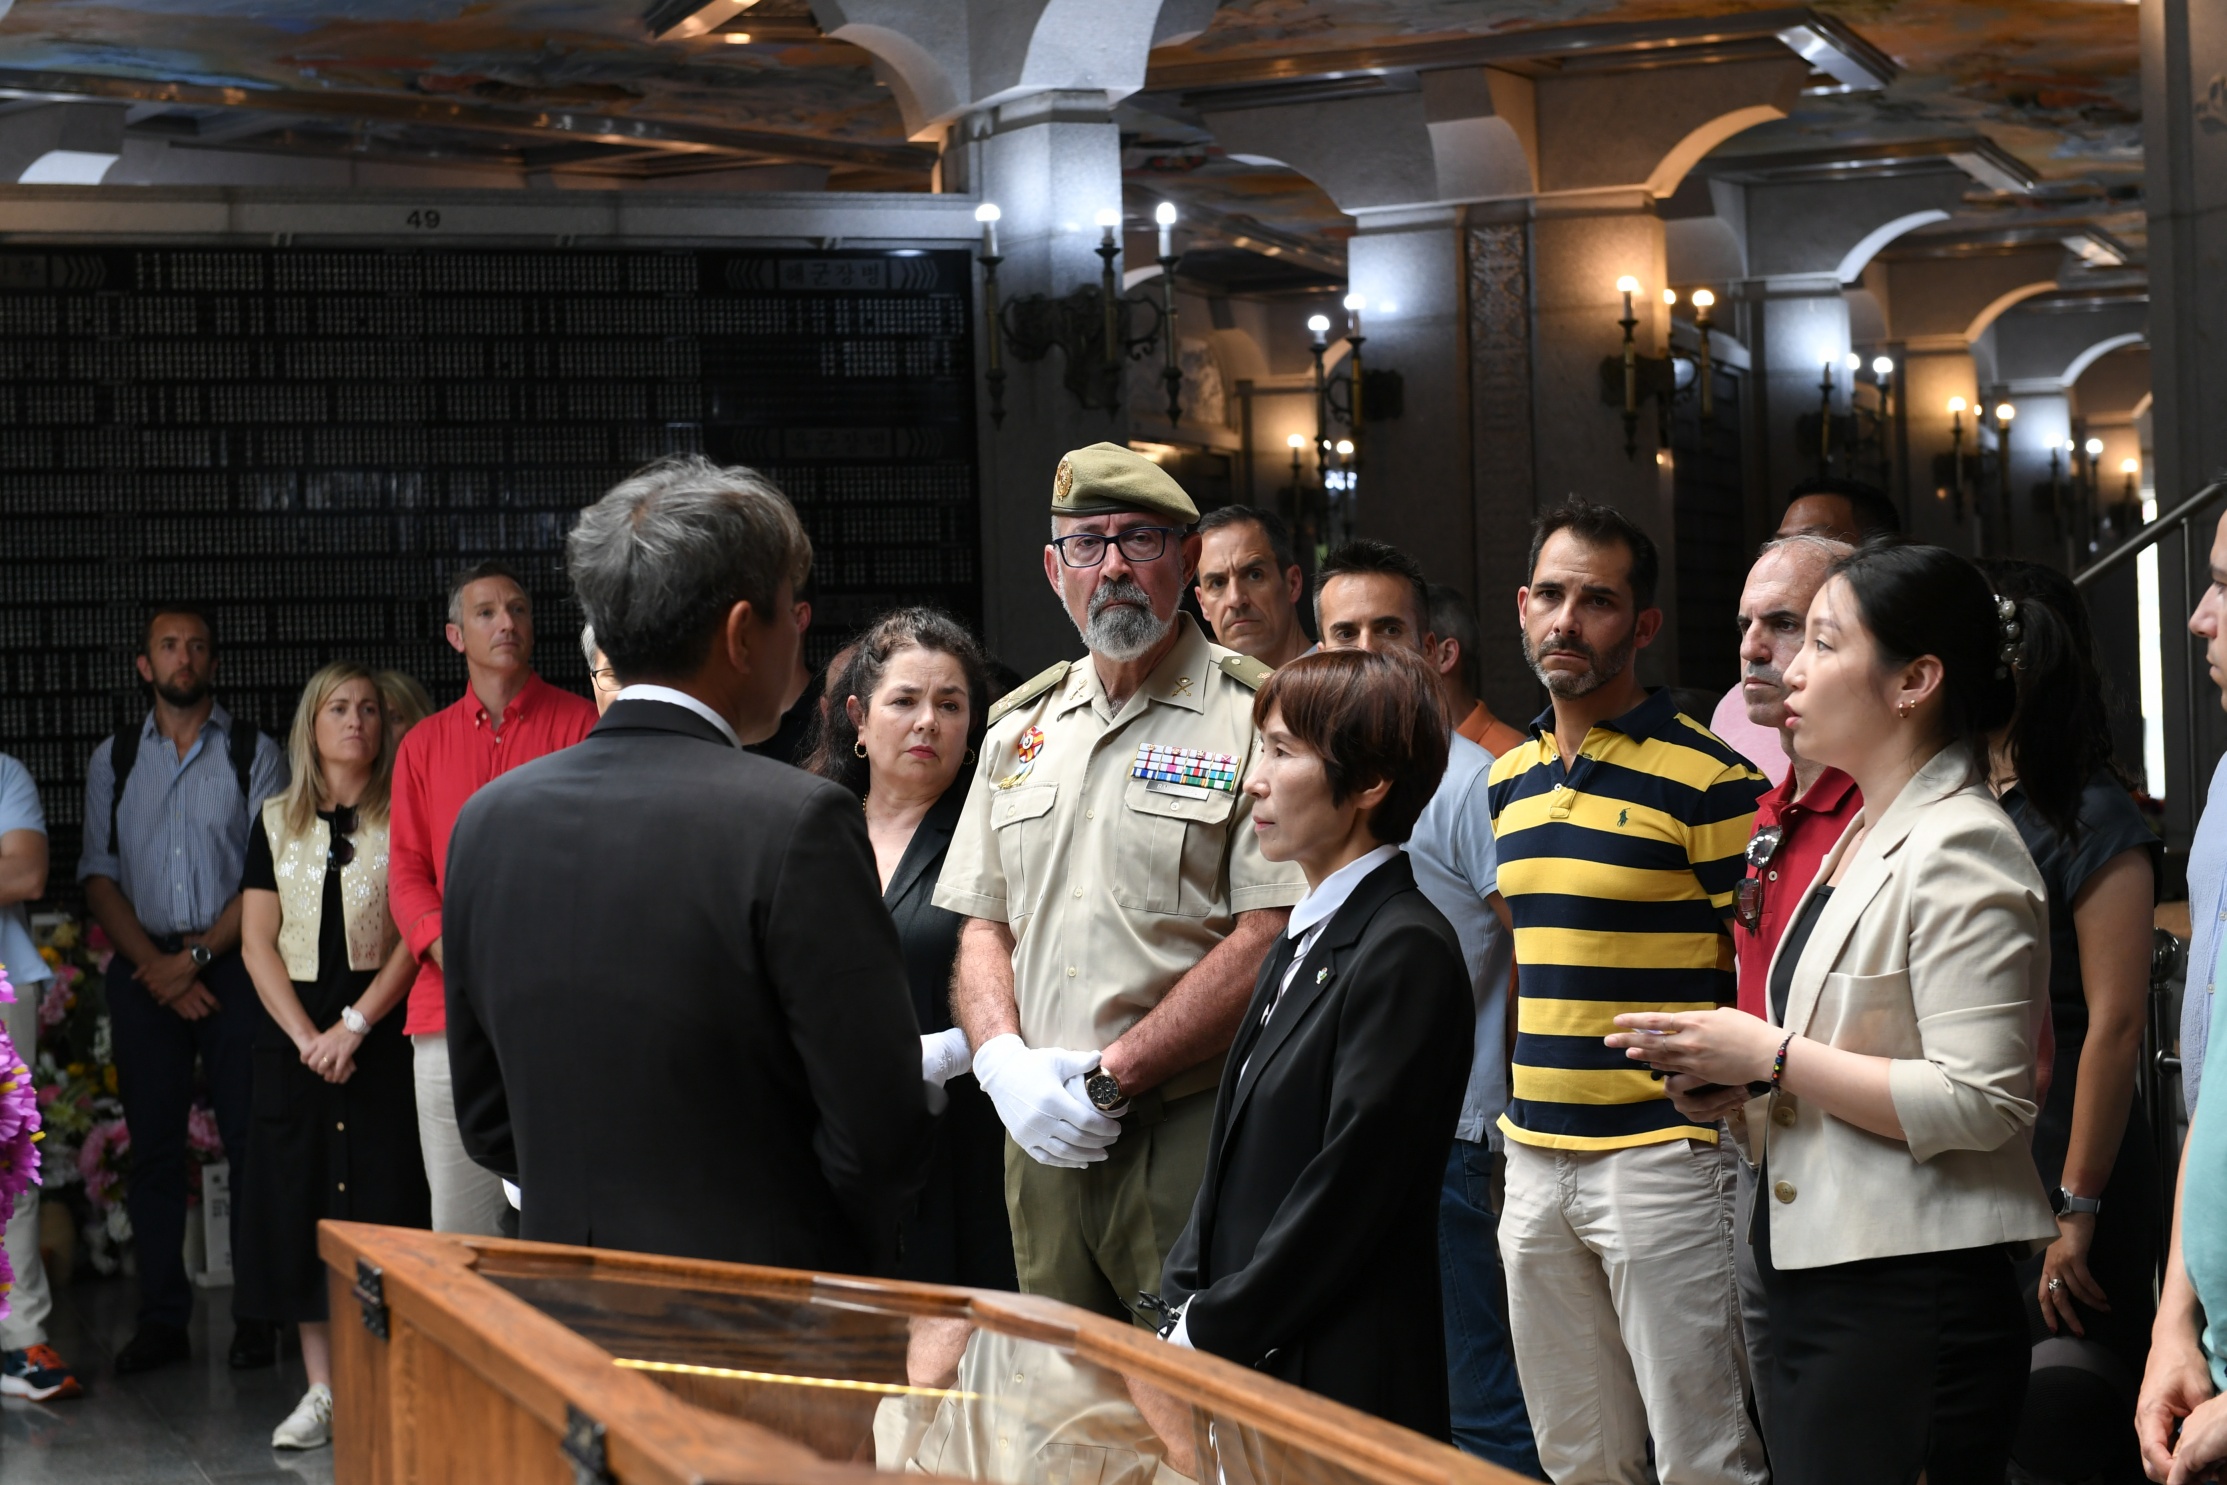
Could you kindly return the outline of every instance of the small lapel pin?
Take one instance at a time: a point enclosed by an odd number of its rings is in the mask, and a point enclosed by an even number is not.
[[[1315,981],[1318,985],[1325,983],[1330,975],[1330,971],[1328,967],[1319,968]]]

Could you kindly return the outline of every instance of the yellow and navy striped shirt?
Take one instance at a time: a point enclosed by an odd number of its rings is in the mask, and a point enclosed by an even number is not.
[[[1501,892],[1513,919],[1519,1000],[1510,1103],[1499,1124],[1506,1137],[1528,1144],[1582,1150],[1628,1147],[1683,1138],[1714,1140],[1715,1130],[1691,1123],[1670,1104],[1662,1083],[1604,1042],[1620,1012],[1701,1010],[1735,1002],[1734,947],[1726,929],[1758,800],[1770,785],[1747,761],[1678,708],[1669,689],[1658,689],[1620,718],[1595,725],[1565,771],[1552,730],[1552,709],[1535,721],[1525,744],[1499,755],[1488,780]]]

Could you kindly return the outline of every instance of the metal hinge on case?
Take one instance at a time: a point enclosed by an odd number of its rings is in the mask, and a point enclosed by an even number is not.
[[[360,1306],[362,1322],[366,1330],[383,1340],[389,1339],[389,1313],[384,1299],[382,1270],[365,1260],[358,1258],[352,1292]]]
[[[609,1471],[604,1425],[568,1403],[566,1428],[561,1444],[561,1452],[572,1470],[574,1485],[616,1485],[615,1478]]]

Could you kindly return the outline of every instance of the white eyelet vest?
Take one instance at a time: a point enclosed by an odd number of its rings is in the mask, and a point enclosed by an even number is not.
[[[270,798],[262,808],[262,823],[271,844],[281,913],[278,943],[291,980],[312,983],[318,978],[323,891],[330,841],[330,825],[323,817],[315,818],[307,834],[289,839],[284,829],[284,797]],[[341,891],[350,969],[376,970],[399,938],[387,902],[388,832],[386,824],[364,821],[353,838],[357,846],[353,861],[341,869]]]

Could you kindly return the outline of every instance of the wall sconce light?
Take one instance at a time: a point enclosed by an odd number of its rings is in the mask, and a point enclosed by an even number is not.
[[[1948,399],[1947,409],[1952,419],[1952,453],[1956,519],[1961,523],[1963,517],[1964,489],[1962,454],[1963,428],[1961,417],[1967,407],[1966,400],[1959,396]]]
[[[1693,292],[1691,300],[1696,312],[1695,324],[1698,342],[1698,353],[1696,370],[1701,420],[1706,424],[1713,424],[1713,378],[1711,364],[1712,309],[1716,301],[1713,291],[1701,287]]]
[[[2130,510],[2139,505],[2139,493],[2138,480],[2140,469],[2140,459],[2131,456],[2122,460],[2121,468],[2124,479],[2124,499]]]
[[[1617,322],[1623,335],[1620,353],[1606,356],[1601,363],[1603,402],[1622,408],[1627,458],[1636,458],[1636,432],[1640,403],[1652,397],[1657,403],[1658,445],[1667,449],[1671,438],[1672,405],[1689,391],[1678,383],[1680,362],[1693,368],[1692,390],[1703,424],[1714,424],[1714,407],[1711,335],[1716,294],[1705,287],[1692,292],[1698,348],[1690,353],[1670,344],[1659,358],[1637,353],[1634,296],[1641,291],[1637,279],[1627,275],[1617,281],[1624,314]],[[1674,309],[1680,296],[1674,287],[1660,290],[1665,311]]]
[[[1828,353],[1821,358],[1819,423],[1820,427],[1820,473],[1828,473],[1831,455],[1832,409],[1832,396],[1834,389],[1834,369],[1839,357]]]
[[[1325,470],[1328,453],[1325,360],[1330,322],[1327,316],[1319,313],[1309,317],[1306,323],[1310,334],[1310,346],[1314,375],[1315,448],[1318,476]]]
[[[2018,412],[2012,403],[2005,401],[1995,405],[1994,413],[2000,500],[2007,533],[2012,509],[2012,490],[2010,464],[2010,427]]]
[[[1622,297],[1622,316],[1618,322],[1622,330],[1623,418],[1625,433],[1625,449],[1628,459],[1636,456],[1637,396],[1637,364],[1634,334],[1637,323],[1633,307],[1633,297],[1641,288],[1636,278],[1627,275],[1618,279],[1617,288]]]
[[[1066,369],[1063,381],[1084,408],[1118,409],[1122,401],[1122,359],[1148,355],[1157,345],[1163,353],[1170,425],[1179,424],[1181,372],[1173,329],[1174,315],[1172,229],[1176,216],[1171,202],[1157,209],[1163,278],[1161,300],[1123,295],[1114,266],[1123,249],[1117,235],[1122,216],[1116,208],[1103,208],[1095,217],[1102,236],[1096,251],[1103,263],[1099,285],[1082,284],[1064,296],[1031,295],[1000,304],[997,283],[1000,207],[984,201],[974,213],[983,230],[977,258],[984,270],[984,296],[988,341],[986,379],[993,425],[1002,428],[1005,349],[1024,361],[1039,361],[1055,346],[1062,351]],[[1126,332],[1136,310],[1150,310],[1154,321],[1136,336]]]

